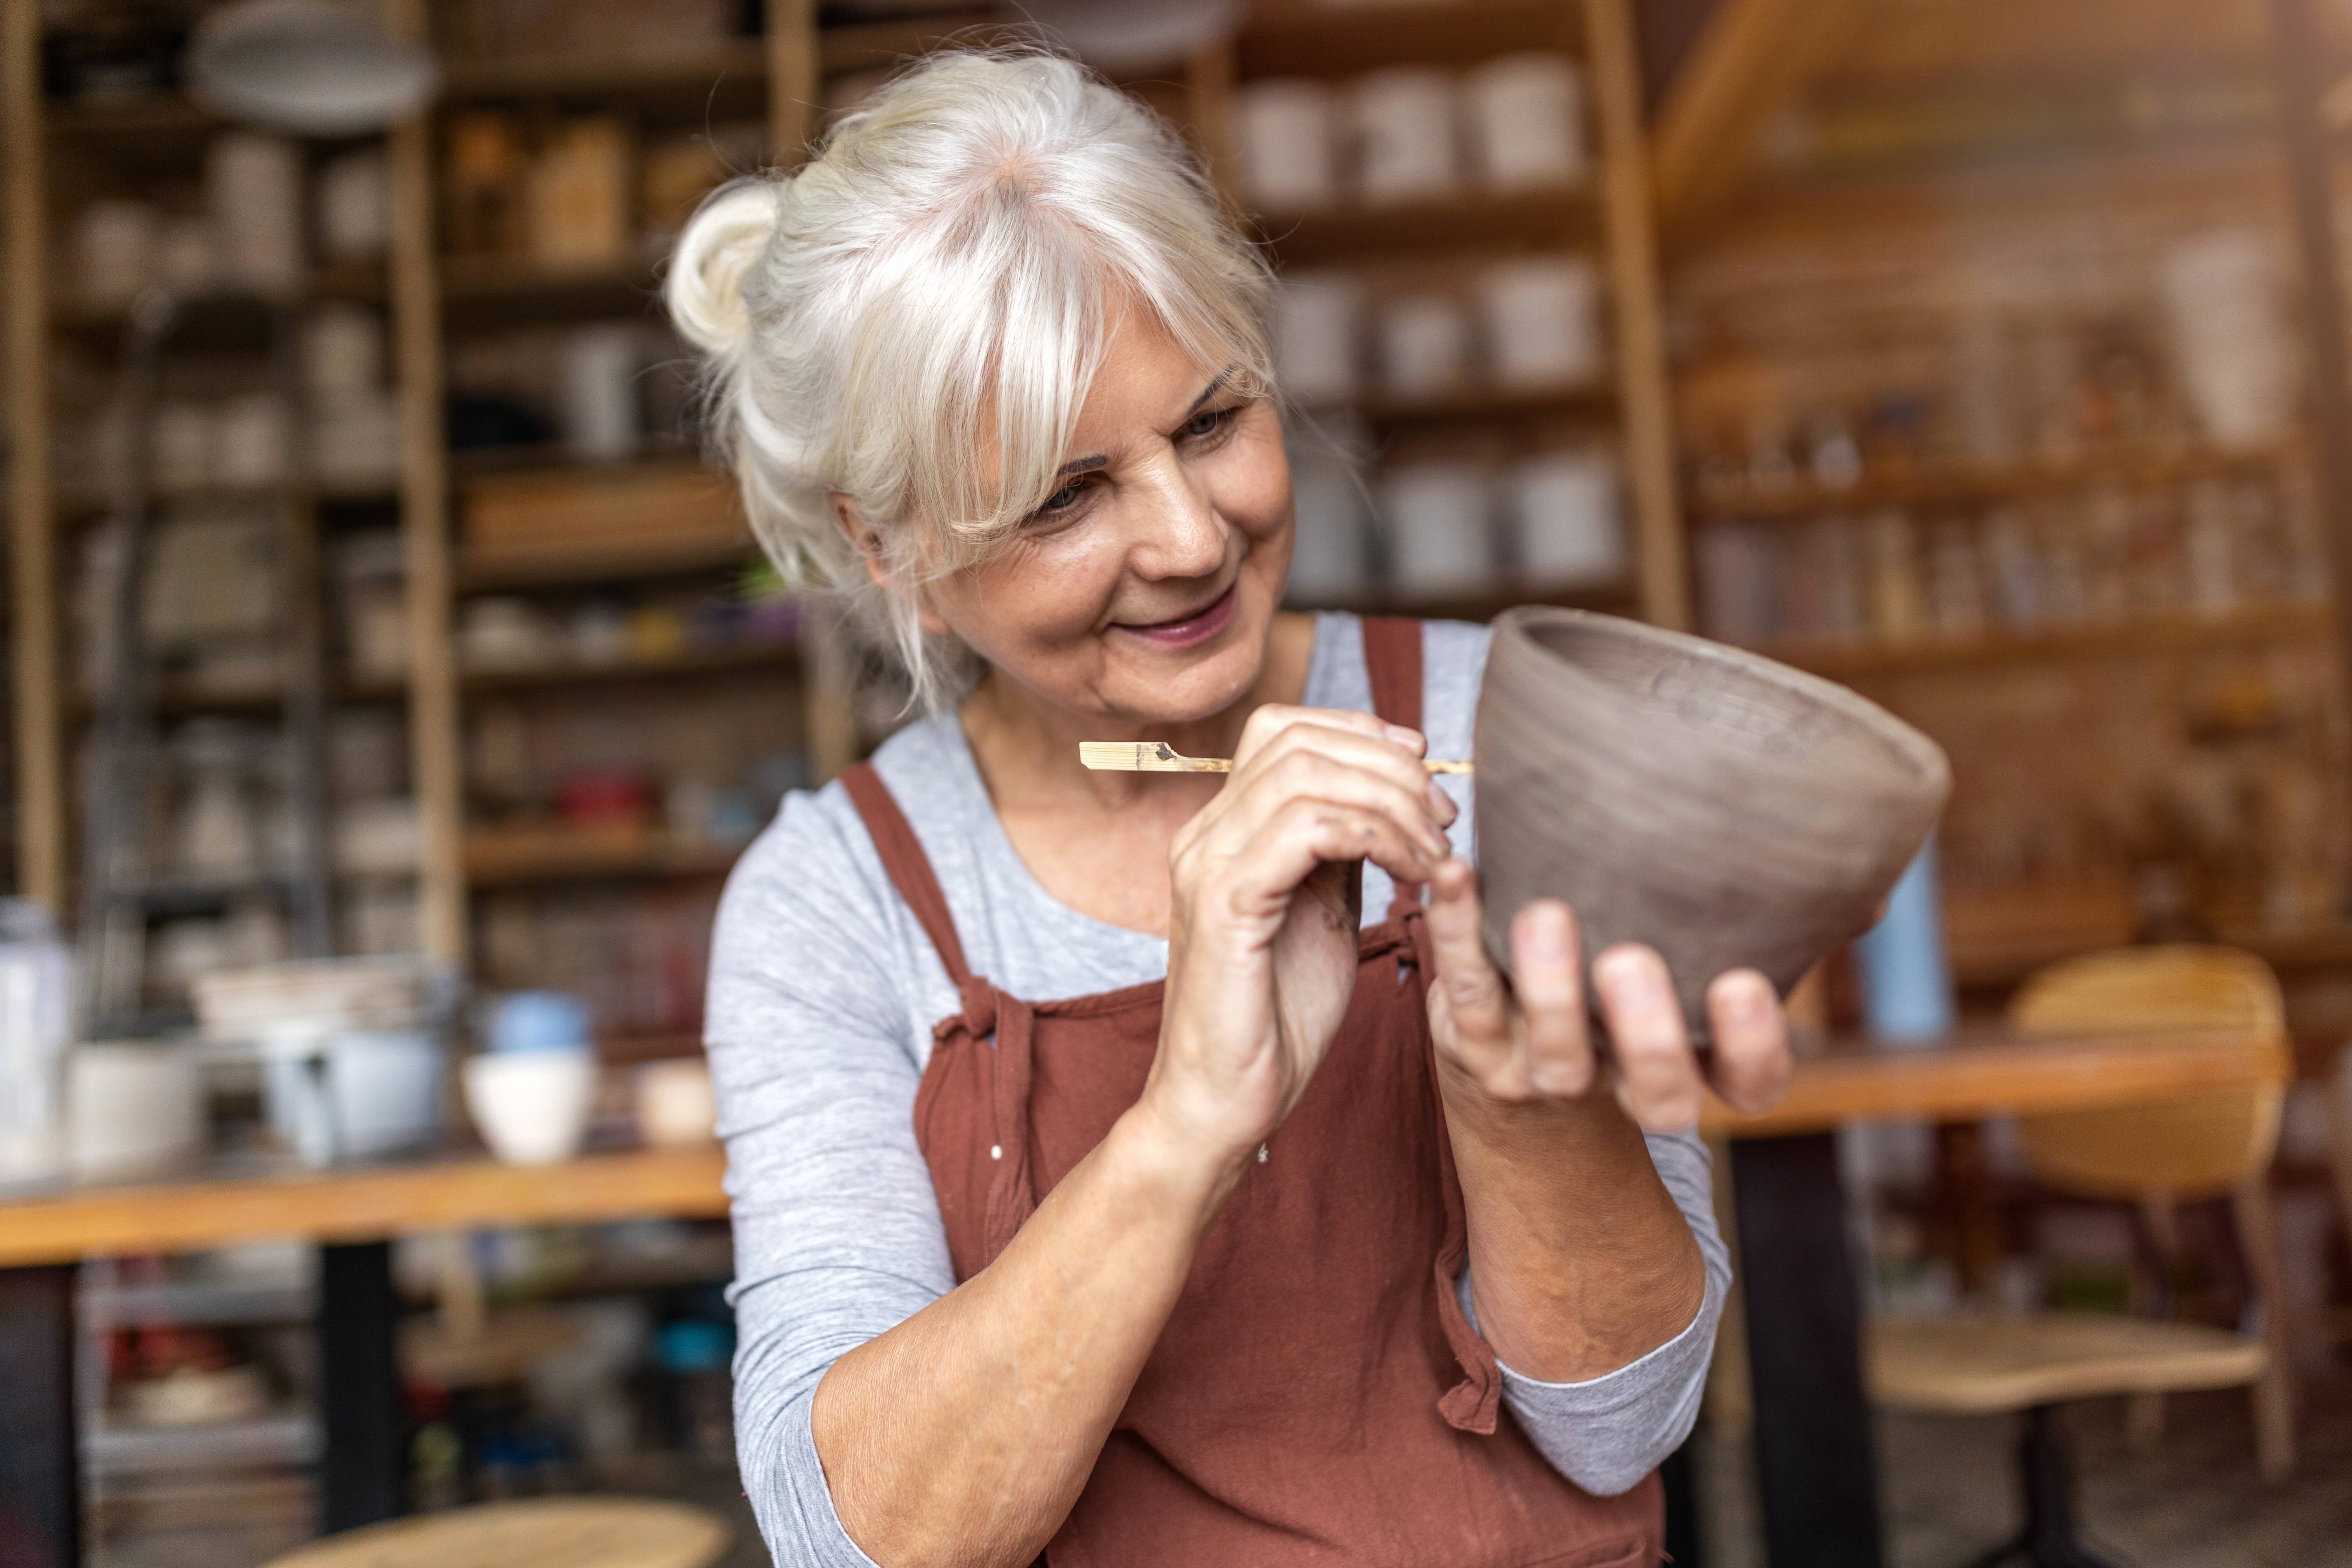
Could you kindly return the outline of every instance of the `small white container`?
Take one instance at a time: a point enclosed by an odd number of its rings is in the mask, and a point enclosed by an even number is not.
[[[282,138],[247,132],[226,132],[216,136],[208,149],[205,172],[206,201],[219,269],[226,281],[265,294],[287,293],[299,284],[302,271],[302,154],[297,143]]]
[[[221,405],[215,419],[215,482],[229,486],[262,487],[279,484],[288,478],[292,457],[288,412],[284,400],[268,393],[253,393],[231,398]]]
[[[1511,386],[1580,384],[1600,377],[1606,359],[1600,311],[1600,280],[1595,268],[1580,257],[1564,257],[1512,262],[1491,269],[1480,279],[1479,293],[1493,374],[1497,383]]]
[[[75,274],[69,284],[85,300],[99,304],[124,304],[147,287],[154,275],[162,225],[159,211],[144,202],[117,200],[94,203],[77,215],[70,235]]]
[[[644,354],[639,332],[630,325],[602,325],[576,330],[566,342],[561,395],[565,441],[572,456],[588,462],[626,459],[636,452],[642,440],[636,379]]]
[[[1381,310],[1379,330],[1382,381],[1389,393],[1406,397],[1427,396],[1456,387],[1466,379],[1472,334],[1466,311],[1458,301],[1442,295],[1417,295],[1391,300]]]
[[[1516,463],[1504,472],[1502,485],[1518,563],[1528,580],[1547,586],[1578,586],[1621,579],[1629,566],[1616,462],[1610,451],[1597,447],[1581,450],[1549,453]]]
[[[545,1049],[481,1054],[467,1059],[463,1070],[465,1099],[473,1121],[495,1156],[505,1163],[527,1165],[557,1163],[574,1155],[588,1129],[596,1089],[597,1062],[588,1051]]]
[[[1569,58],[1551,53],[1527,53],[1498,58],[1467,72],[1463,82],[1465,114],[1473,164],[1482,184],[1496,191],[1517,191],[1580,183],[1588,174],[1588,153],[1583,132],[1582,79]]]
[[[304,327],[302,338],[304,381],[310,396],[317,401],[334,403],[377,395],[384,383],[384,336],[378,317],[363,308],[348,304],[328,304],[312,312]]]
[[[635,1085],[635,1117],[641,1142],[654,1148],[690,1147],[707,1143],[716,1138],[717,1113],[711,1073],[707,1060],[698,1058],[649,1062],[637,1069]]]
[[[1235,110],[1241,184],[1244,196],[1256,210],[1276,213],[1301,212],[1330,205],[1336,195],[1332,97],[1323,83],[1303,79],[1271,79],[1247,84],[1237,92]]]
[[[68,1054],[68,1161],[74,1179],[89,1182],[127,1180],[157,1174],[194,1161],[205,1142],[205,1106],[201,1068],[194,1053],[181,1047],[146,1042],[99,1042],[78,1047]]]
[[[1440,460],[1401,465],[1388,471],[1381,490],[1382,511],[1391,542],[1394,585],[1410,596],[1438,596],[1477,592],[1491,584],[1495,566],[1486,471],[1474,464]]]
[[[1356,178],[1363,198],[1375,203],[1408,201],[1440,196],[1452,191],[1459,181],[1460,163],[1453,82],[1444,71],[1423,67],[1397,67],[1368,73],[1355,83],[1351,102],[1359,160]]]
[[[1353,279],[1344,274],[1310,272],[1289,275],[1277,282],[1271,332],[1276,374],[1284,392],[1296,403],[1309,405],[1344,401],[1355,391],[1358,380],[1358,333],[1361,294]]]
[[[325,1057],[327,1096],[333,1119],[337,1158],[374,1157],[430,1144],[438,1137],[446,1058],[443,1043],[435,1032],[421,1029],[352,1031],[338,1035],[329,1044]]]
[[[1307,605],[1338,604],[1360,594],[1368,578],[1365,489],[1340,452],[1332,450],[1311,431],[1301,431],[1290,457],[1294,505],[1294,538],[1286,596],[1291,603]]]
[[[391,212],[388,162],[382,151],[368,149],[341,155],[324,165],[317,181],[315,195],[320,249],[326,258],[336,260],[365,259],[383,256],[390,247]]]

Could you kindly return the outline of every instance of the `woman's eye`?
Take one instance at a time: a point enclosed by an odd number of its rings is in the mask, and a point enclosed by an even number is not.
[[[1214,434],[1227,417],[1230,410],[1215,410],[1196,414],[1184,425],[1183,433],[1188,437],[1197,439]]]
[[[1039,509],[1041,512],[1053,512],[1066,510],[1076,502],[1083,492],[1084,485],[1080,480],[1073,479],[1047,499]]]

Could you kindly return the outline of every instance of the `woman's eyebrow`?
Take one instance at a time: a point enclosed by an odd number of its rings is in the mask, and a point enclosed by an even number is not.
[[[1229,367],[1215,377],[1188,409],[1184,417],[1187,421],[1221,391],[1234,375],[1234,367]]]
[[[1096,454],[1070,460],[1061,465],[1056,471],[1058,477],[1067,477],[1098,469],[1107,466],[1108,460],[1105,455]],[[1188,408],[1182,419],[1188,420],[1220,392],[1233,377],[1234,370],[1229,368],[1218,374]]]

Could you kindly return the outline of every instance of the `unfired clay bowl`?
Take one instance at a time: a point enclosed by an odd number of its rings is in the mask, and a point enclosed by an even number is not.
[[[1614,942],[1645,942],[1664,955],[1696,1038],[1706,1037],[1705,987],[1725,969],[1759,968],[1782,994],[1834,946],[1864,930],[1938,816],[1949,791],[1948,763],[1933,741],[1853,691],[1749,653],[1633,621],[1568,609],[1526,606],[1497,618],[1475,727],[1476,827],[1487,950],[1507,970],[1509,924],[1518,910],[1538,897],[1560,898],[1578,911],[1588,961]]]

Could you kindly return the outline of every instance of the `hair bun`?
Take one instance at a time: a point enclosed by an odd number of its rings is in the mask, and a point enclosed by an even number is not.
[[[677,241],[664,289],[665,306],[679,331],[698,349],[713,355],[733,355],[749,338],[750,316],[744,295],[745,284],[775,233],[780,215],[782,184],[771,176],[756,175],[736,179],[712,192],[695,212]]]

